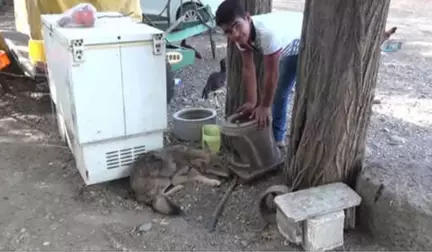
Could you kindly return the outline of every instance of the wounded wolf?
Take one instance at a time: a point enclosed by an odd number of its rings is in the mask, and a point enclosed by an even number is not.
[[[222,182],[217,179],[211,179],[205,175],[210,174],[222,177],[229,177],[228,172],[223,169],[221,160],[217,154],[213,154],[208,148],[201,150],[189,148],[185,146],[178,145],[165,148],[147,153],[134,162],[131,167],[130,184],[135,196],[136,200],[149,206],[155,211],[162,214],[171,215],[177,215],[182,213],[182,209],[167,197],[184,188],[185,183],[196,181],[212,186],[219,186]]]

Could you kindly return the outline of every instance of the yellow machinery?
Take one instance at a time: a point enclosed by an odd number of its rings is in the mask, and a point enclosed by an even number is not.
[[[53,14],[62,13],[80,3],[85,2],[82,0],[15,0],[14,5],[15,21],[16,29],[20,34],[12,34],[12,37],[22,37],[19,39],[13,39],[9,38],[9,32],[4,32],[3,37],[0,36],[0,48],[11,53],[13,57],[28,75],[35,77],[39,75],[35,67],[35,61],[44,61],[44,53],[42,40],[41,21],[40,15],[45,14]],[[193,25],[193,27],[184,27],[183,22],[183,17],[180,17],[178,21],[166,27],[155,26],[160,29],[165,30],[167,34],[166,38],[168,46],[168,61],[171,65],[171,70],[173,71],[194,63],[194,51],[189,49],[179,47],[171,44],[206,31],[212,28],[214,24],[212,18]],[[130,16],[138,21],[143,21],[144,14],[141,8],[140,0],[88,0],[84,1],[91,4],[99,11],[109,12],[110,11],[118,12]],[[145,22],[153,25],[154,18],[146,15]],[[211,15],[207,6],[201,6],[201,12]],[[214,43],[212,37],[210,36],[212,51],[214,58]],[[181,61],[177,60],[171,55],[180,55]],[[27,51],[23,52],[21,48],[26,47]],[[23,39],[23,34],[28,36]],[[40,74],[41,77],[45,74]],[[2,38],[6,38],[6,41]]]

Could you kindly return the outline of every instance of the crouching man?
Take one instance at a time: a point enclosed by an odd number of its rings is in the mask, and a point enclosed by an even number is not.
[[[260,15],[251,17],[244,9],[238,0],[226,0],[221,3],[216,12],[216,25],[221,28],[228,39],[236,44],[242,55],[242,75],[244,82],[246,93],[246,102],[237,109],[237,112],[244,113],[251,113],[251,118],[255,119],[260,127],[264,127],[268,125],[272,116],[272,125],[274,136],[279,147],[285,146],[285,138],[287,118],[287,108],[290,93],[295,83],[299,46],[299,41],[301,34],[302,15],[295,13],[294,17],[287,17],[286,20],[277,20],[274,18],[262,18]],[[263,54],[265,70],[263,94],[259,102],[257,99],[257,85],[254,60],[253,55],[254,51]]]

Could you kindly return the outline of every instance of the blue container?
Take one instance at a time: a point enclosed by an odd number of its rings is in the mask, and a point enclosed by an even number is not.
[[[395,52],[401,49],[402,43],[402,42],[391,40],[386,40],[381,46],[381,50],[384,52]]]

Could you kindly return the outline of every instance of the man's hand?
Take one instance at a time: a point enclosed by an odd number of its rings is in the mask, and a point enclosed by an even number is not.
[[[270,122],[271,111],[270,107],[265,107],[260,105],[252,112],[251,117],[251,118],[255,118],[258,124],[258,128],[262,129],[263,128],[269,126]]]
[[[256,106],[254,103],[250,102],[247,102],[245,103],[239,107],[236,111],[236,113],[245,114],[252,113],[252,112]]]

